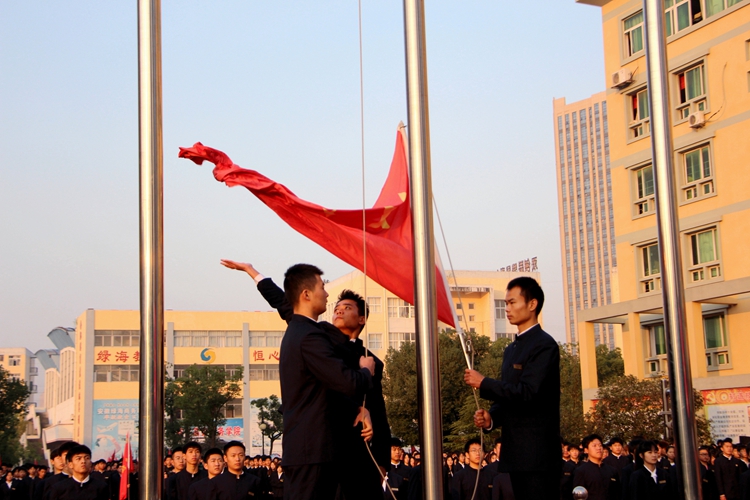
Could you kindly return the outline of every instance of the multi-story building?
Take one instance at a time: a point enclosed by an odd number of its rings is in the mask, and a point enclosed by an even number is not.
[[[456,271],[455,278],[452,273],[447,273],[447,279],[460,325],[466,330],[489,337],[493,340],[500,338],[509,338],[518,331],[508,321],[505,315],[505,295],[508,282],[519,275],[531,276],[541,283],[541,274],[536,270],[527,272],[511,271]],[[337,296],[345,289],[350,289],[367,298],[370,314],[362,340],[379,358],[384,359],[389,347],[397,349],[405,342],[415,342],[414,306],[399,298],[369,278],[365,279],[364,274],[359,271],[354,271],[327,284],[326,289],[330,295],[327,312],[320,318],[327,321],[331,320]],[[447,328],[447,325],[440,323],[439,328]]]
[[[612,205],[607,101],[606,92],[601,92],[581,101],[567,104],[565,98],[554,99],[554,115],[560,237],[563,266],[563,285],[567,343],[576,344],[579,338],[576,319],[579,310],[611,304],[614,300],[617,263],[615,242],[614,213]],[[595,324],[594,328],[595,344],[606,344],[611,350],[619,346],[620,327],[612,324]]]
[[[750,0],[665,0],[669,91],[674,149],[673,156],[685,292],[688,343],[694,386],[703,392],[708,416],[714,420],[714,432],[719,436],[750,435],[750,423],[747,418],[750,407],[750,364],[743,361],[750,348],[750,338],[744,329],[750,321],[750,262],[745,255],[750,227],[750,140]],[[625,372],[642,378],[666,373],[666,349],[657,240],[644,41],[644,23],[641,0],[577,0],[582,3],[600,6],[602,14],[606,76],[608,83],[607,99],[615,238],[618,261],[619,301],[580,311],[577,318],[585,405],[594,401],[597,389],[594,333],[596,324],[621,324]]]
[[[25,446],[32,440],[39,439],[42,426],[42,421],[39,414],[43,391],[43,383],[39,379],[37,360],[34,354],[25,348],[0,348],[0,365],[8,374],[11,380],[24,382],[31,393],[27,400],[24,432],[21,436],[21,443]]]

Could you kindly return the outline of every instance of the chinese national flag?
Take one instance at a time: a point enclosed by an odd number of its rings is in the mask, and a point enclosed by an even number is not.
[[[122,459],[123,461],[123,469],[120,481],[119,500],[127,500],[128,496],[129,481],[130,475],[134,468],[130,444],[129,432],[126,437],[126,441]]]
[[[244,186],[293,228],[352,266],[364,272],[363,239],[363,210],[346,210],[328,209],[301,199],[284,186],[269,179],[256,171],[244,169],[234,164],[224,152],[196,143],[192,148],[180,148],[179,157],[189,159],[198,164],[208,161],[215,165],[213,172],[215,179],[231,187],[239,185]],[[367,261],[366,275],[410,304],[414,304],[413,273],[413,247],[407,159],[403,134],[399,132],[389,174],[377,200],[373,207],[365,210]],[[452,309],[443,280],[439,273],[436,280],[438,313],[438,320],[455,327]]]

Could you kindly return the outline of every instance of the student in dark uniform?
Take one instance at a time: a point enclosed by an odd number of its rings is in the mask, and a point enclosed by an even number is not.
[[[614,437],[609,441],[610,453],[607,457],[603,459],[603,463],[616,469],[619,475],[624,467],[632,461],[631,457],[624,453],[623,444],[623,440],[618,437]]]
[[[244,469],[243,462],[245,454],[245,447],[243,443],[238,441],[230,441],[224,447],[224,461],[226,465],[224,472],[211,480],[214,484],[212,490],[211,500],[242,500],[250,498],[259,498],[262,491],[262,484],[259,478]]]
[[[379,481],[375,480],[368,488],[353,482],[353,475],[341,474],[338,468],[348,450],[342,443],[351,443],[351,426],[360,422],[364,424],[360,436],[366,440],[372,439],[372,425],[368,411],[360,406],[366,391],[372,387],[372,376],[375,372],[375,360],[371,357],[359,357],[356,367],[348,367],[335,347],[350,340],[333,325],[317,322],[316,318],[326,311],[327,294],[321,277],[322,271],[314,266],[300,263],[288,269],[285,275],[284,288],[286,297],[294,312],[282,341],[280,364],[280,381],[283,398],[284,436],[282,461],[286,475],[285,496],[297,500],[333,498],[339,483],[349,499],[375,497],[379,499],[381,493]],[[222,261],[228,267],[237,263]],[[356,487],[354,491],[345,490],[350,485]],[[231,267],[247,271],[244,267]]]
[[[500,426],[503,431],[503,452],[499,461],[499,471],[509,472],[516,500],[534,500],[558,497],[561,466],[559,442],[560,423],[559,412],[560,389],[559,348],[557,342],[539,326],[538,320],[544,301],[544,294],[538,283],[531,277],[519,277],[509,282],[506,294],[506,311],[509,322],[520,329],[515,341],[508,345],[504,353],[501,378],[498,380],[487,378],[475,370],[465,370],[466,384],[480,389],[481,398],[494,401],[490,411],[478,410],[474,418],[475,425],[487,431]]]
[[[570,458],[563,464],[561,480],[561,496],[562,500],[572,500],[573,480],[574,473],[580,462],[579,463],[580,450],[576,445],[568,444],[566,447]]]
[[[91,450],[82,444],[69,449],[65,456],[70,476],[54,485],[50,492],[50,500],[109,500],[109,487],[103,480],[91,476],[92,467],[91,460]]]
[[[614,468],[602,463],[603,446],[601,437],[595,434],[583,438],[582,445],[588,456],[588,461],[581,463],[575,470],[573,481],[573,488],[583,486],[588,492],[588,500],[620,500],[622,493],[618,474]]]
[[[716,487],[716,483],[713,468],[711,462],[711,448],[708,446],[699,446],[699,455],[702,489],[702,500],[718,500],[719,496]]]
[[[23,481],[14,477],[14,473],[10,470],[5,473],[5,477],[3,482],[0,486],[1,498],[4,500],[27,500],[29,497],[29,493],[27,488]]]
[[[194,483],[189,487],[188,494],[188,500],[207,500],[211,497],[213,484],[212,479],[221,474],[224,467],[223,453],[221,449],[217,448],[211,448],[203,454],[203,463],[207,476]]]
[[[391,438],[390,443],[390,462],[387,470],[389,474],[395,473],[399,475],[404,479],[408,479],[412,468],[402,462],[404,454],[402,442],[397,438]]]
[[[201,446],[196,442],[189,442],[184,447],[185,465],[185,469],[176,474],[172,486],[172,490],[169,494],[171,500],[188,500],[189,487],[207,476],[206,471],[199,468],[199,464],[201,460]]]
[[[741,494],[739,484],[741,475],[747,468],[744,463],[733,456],[733,443],[729,437],[722,441],[721,452],[716,458],[714,464],[715,477],[718,492],[721,500],[740,500]]]
[[[392,500],[394,495],[397,500],[408,500],[408,488],[404,486],[406,483],[400,474],[388,472],[385,480],[383,484],[383,496],[384,500]]]
[[[635,464],[635,470],[631,476],[629,486],[629,496],[627,500],[669,500],[673,498],[673,493],[668,474],[665,470],[657,467],[659,459],[659,449],[658,442],[654,441],[642,441],[636,451]]]
[[[476,486],[476,493],[473,497],[476,500],[491,500],[491,488],[493,476],[490,471],[482,467],[481,463],[484,456],[484,451],[481,446],[479,438],[473,438],[466,443],[464,450],[468,458],[469,466],[459,472],[455,475],[451,484],[451,496],[452,500],[471,500]],[[477,485],[477,474],[479,478]]]
[[[502,437],[495,438],[493,452],[497,458],[495,462],[490,463],[485,469],[489,472],[492,478],[491,497],[492,500],[515,500],[512,488],[510,477],[508,473],[499,471],[500,459],[502,452]]]
[[[53,460],[53,465],[55,469],[55,474],[50,476],[45,480],[41,489],[42,491],[42,500],[49,500],[51,490],[57,483],[65,480],[70,476],[70,472],[67,461],[67,453],[73,448],[79,446],[78,442],[71,441],[62,444],[58,449],[55,457]]]
[[[276,464],[278,465],[273,466],[269,477],[271,488],[272,494],[272,498],[276,500],[283,499],[284,495],[284,473],[281,464]]]
[[[185,468],[184,448],[178,446],[172,450],[172,463],[173,467],[164,482],[165,500],[176,500],[177,489],[176,482],[176,475]]]

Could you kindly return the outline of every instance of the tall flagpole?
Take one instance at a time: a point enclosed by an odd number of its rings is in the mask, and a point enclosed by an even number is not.
[[[139,125],[140,205],[140,313],[141,347],[139,407],[139,449],[140,473],[139,490],[140,498],[152,500],[161,498],[163,477],[162,466],[164,423],[164,313],[163,290],[163,155],[162,130],[160,0],[138,0]]]
[[[662,0],[644,0],[644,9],[648,92],[651,122],[651,139],[654,170],[656,212],[663,291],[664,319],[667,342],[668,373],[670,382],[672,420],[677,446],[678,474],[686,500],[697,500],[701,498],[700,467],[697,455],[696,421],[686,323],[681,252],[673,160],[673,142],[671,132],[671,110],[667,74],[666,41]]]
[[[427,79],[424,4],[424,0],[404,0],[404,16],[406,59],[411,201],[413,226],[415,299],[416,313],[416,336],[420,438],[422,461],[423,499],[443,499],[442,467],[442,420],[438,349],[436,290],[433,227]]]

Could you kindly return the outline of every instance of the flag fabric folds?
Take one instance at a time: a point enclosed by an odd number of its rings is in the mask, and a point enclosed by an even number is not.
[[[329,209],[298,198],[292,191],[257,172],[239,167],[224,152],[196,143],[192,148],[180,148],[179,157],[189,159],[201,166],[204,160],[214,164],[213,174],[216,179],[230,187],[243,185],[294,229],[344,261],[356,268],[406,302],[414,305],[413,269],[413,245],[407,157],[403,135],[399,131],[389,174],[376,202],[372,208],[364,210],[365,239],[367,252],[366,269],[363,248],[363,211]],[[452,305],[440,274],[436,280],[438,320],[455,327]]]
[[[134,469],[133,461],[130,443],[129,432],[126,437],[126,441],[122,459],[123,463],[123,468],[120,480],[119,500],[127,500],[129,484],[130,474]]]

